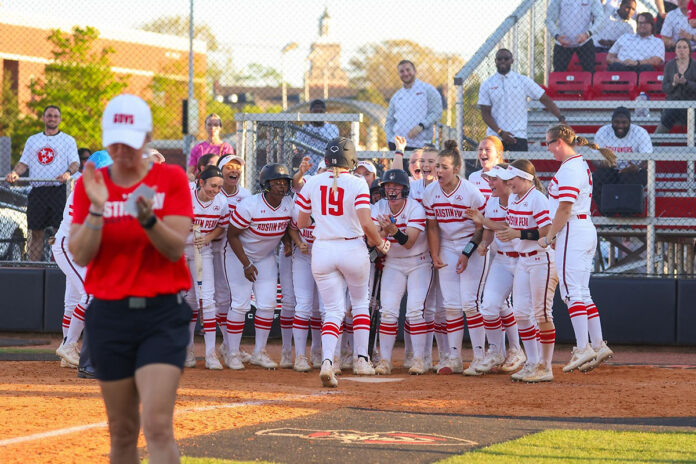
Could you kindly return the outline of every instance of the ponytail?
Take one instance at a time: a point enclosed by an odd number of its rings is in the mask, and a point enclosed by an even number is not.
[[[615,153],[611,149],[605,148],[600,148],[596,143],[590,143],[586,138],[575,136],[575,146],[587,146],[592,149],[599,151],[603,156],[610,167],[615,167],[617,163],[617,158]]]
[[[611,149],[605,148],[599,148],[598,144],[591,143],[585,138],[577,135],[571,127],[567,125],[557,125],[550,128],[547,132],[553,138],[563,140],[568,145],[572,147],[577,146],[587,146],[592,149],[599,151],[605,159],[607,163],[610,167],[615,167],[617,163],[617,158],[615,153]]]
[[[334,179],[333,181],[332,190],[334,195],[338,194],[337,193],[337,181],[340,174],[340,171],[338,166],[333,166],[331,167],[333,174]]]
[[[459,151],[457,142],[451,139],[444,142],[444,149],[438,153],[438,157],[447,157],[451,158],[455,174],[460,172],[462,164],[461,156]]]

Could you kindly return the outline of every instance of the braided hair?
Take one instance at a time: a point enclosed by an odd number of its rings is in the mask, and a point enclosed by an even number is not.
[[[605,148],[600,148],[597,144],[589,142],[585,137],[577,136],[573,129],[567,125],[562,124],[551,127],[547,132],[552,138],[563,140],[568,145],[572,147],[579,146],[587,146],[592,149],[599,151],[603,156],[610,167],[615,167],[617,163],[617,158],[615,153],[611,149]]]

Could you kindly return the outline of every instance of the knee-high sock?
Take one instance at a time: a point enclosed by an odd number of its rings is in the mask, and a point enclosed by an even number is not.
[[[473,349],[474,357],[481,358],[484,356],[485,342],[485,338],[486,334],[484,329],[483,318],[479,312],[475,314],[466,316],[468,329]]]
[[[405,354],[409,353],[413,353],[414,351],[411,338],[411,329],[410,322],[406,319],[404,325],[404,340]]]
[[[492,318],[483,318],[485,332],[489,345],[489,350],[493,351],[497,353],[502,353],[503,338],[502,325],[502,321],[500,316]]]
[[[238,353],[240,350],[240,344],[244,328],[246,318],[246,314],[241,314],[234,311],[228,311],[226,324],[228,336],[227,348],[229,353]]]
[[[524,346],[527,358],[530,364],[538,364],[539,360],[539,354],[537,338],[537,330],[535,325],[531,321],[523,320],[518,320],[519,332],[520,337]]]
[[[194,339],[195,329],[198,317],[199,311],[198,307],[192,307],[192,316],[191,320],[189,324],[189,333],[190,335],[189,348],[193,347],[194,341]]]
[[[447,331],[447,337],[450,351],[449,353],[451,357],[457,358],[461,358],[461,353],[464,325],[464,318],[462,314],[455,316],[448,313],[446,325]]]
[[[222,334],[223,345],[226,347],[228,346],[227,339],[228,335],[227,330],[227,313],[220,312],[216,312],[216,321],[219,328]]]
[[[68,345],[74,343],[78,341],[84,327],[85,323],[85,309],[79,303],[73,311],[72,316],[70,320],[69,327],[66,336],[65,340],[65,344]]]
[[[339,325],[337,341],[334,348],[334,357],[340,361],[341,359],[341,347],[343,336],[344,326],[342,321]],[[322,324],[322,341],[323,339],[323,326]]]
[[[338,340],[340,325],[334,322],[325,321],[322,325],[321,335],[322,343],[322,357],[324,360],[329,359],[332,363],[334,359],[334,354]]]
[[[72,309],[70,312],[66,311],[64,313],[62,321],[62,330],[63,338],[66,339],[70,325],[72,317]]]
[[[379,337],[381,350],[380,354],[382,358],[390,362],[392,361],[392,354],[397,332],[398,322],[392,322],[380,321],[379,330]]]
[[[310,321],[305,319],[300,318],[299,316],[295,315],[292,328],[295,345],[295,352],[296,356],[306,356],[306,346],[309,329]]]
[[[311,349],[312,353],[317,352],[321,352],[321,332],[322,324],[321,317],[316,317],[312,316],[310,319],[311,335]]]
[[[449,355],[450,350],[449,347],[449,342],[447,332],[447,324],[445,314],[441,313],[443,314],[437,313],[434,320],[435,322],[434,335],[437,345],[438,352],[440,360]]]
[[[547,368],[551,368],[552,361],[555,343],[555,333],[556,335],[555,327],[553,322],[545,322],[539,324],[540,329],[541,361]]]
[[[423,355],[425,360],[432,360],[432,356],[433,342],[435,331],[435,325],[433,320],[425,320],[426,326],[426,331],[424,343]]]
[[[343,325],[341,344],[341,355],[346,354],[346,355],[352,351],[355,352],[354,341],[354,320],[352,316],[346,316]]]
[[[501,319],[510,348],[520,349],[520,344],[518,326],[516,320],[512,311],[508,310],[509,312],[505,314],[501,315]]]
[[[580,349],[584,349],[588,342],[588,317],[585,305],[581,302],[571,302],[568,309],[576,340],[576,346]]]
[[[254,321],[255,331],[255,347],[254,351],[258,353],[266,349],[267,341],[273,322],[274,312],[274,309],[267,310],[263,310],[257,309],[255,315]]]
[[[293,332],[294,309],[290,309],[282,308],[280,314],[281,337],[282,339],[282,351],[288,351],[292,350]]]
[[[412,347],[415,358],[425,359],[426,336],[428,331],[428,324],[421,316],[414,318],[410,318],[410,327]]]
[[[370,318],[368,314],[360,314],[353,317],[353,332],[354,354],[356,356],[362,356],[367,357],[368,355],[369,335],[370,327]]]
[[[603,336],[602,332],[601,323],[598,311],[594,303],[586,304],[587,318],[588,328],[589,334],[593,348],[596,350],[600,348],[603,341]]]
[[[215,313],[213,307],[209,311],[204,309],[203,314],[203,324],[204,336],[205,348],[206,356],[215,353],[216,326],[216,322]]]

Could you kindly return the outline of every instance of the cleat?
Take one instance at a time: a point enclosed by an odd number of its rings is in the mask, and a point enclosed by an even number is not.
[[[188,349],[187,350],[186,358],[184,363],[184,367],[191,368],[197,367],[196,366],[196,358],[194,352],[193,347],[192,347]]]
[[[428,356],[426,356],[424,360],[424,366],[427,371],[429,371],[433,369],[434,368],[433,366],[432,355]]]
[[[324,387],[334,388],[337,387],[338,383],[334,373],[334,368],[330,360],[326,358],[322,364],[320,374],[320,378]]]
[[[225,354],[229,351],[227,347],[224,343],[220,343],[217,347],[217,353],[219,358],[225,358]]]
[[[311,354],[310,361],[314,369],[315,368],[320,369],[322,364],[322,358],[321,360],[322,355],[321,352],[314,352],[314,350]]]
[[[223,367],[214,351],[213,352],[205,356],[205,366],[207,369],[214,370],[221,370],[224,368]]]
[[[562,368],[563,372],[569,372],[590,361],[596,357],[596,353],[588,343],[585,348],[581,349],[574,347],[572,351],[572,355],[571,359],[569,363]]]
[[[514,381],[522,381],[522,379],[530,375],[536,371],[537,365],[526,362],[521,370],[511,375],[511,379]]]
[[[296,356],[294,364],[293,369],[298,372],[307,372],[311,371],[312,368],[309,363],[306,356],[302,355],[297,355],[299,356]]]
[[[290,351],[283,351],[281,352],[281,356],[280,367],[289,369],[293,368],[292,351],[293,350],[288,350]]]
[[[422,375],[428,372],[431,369],[426,365],[426,361],[421,358],[414,357],[412,366],[409,370],[409,375]]]
[[[503,372],[509,373],[510,372],[514,372],[518,370],[523,366],[527,359],[525,354],[521,348],[519,349],[512,348],[509,349],[504,363],[499,369]]]
[[[241,361],[244,363],[250,363],[252,358],[252,355],[245,351],[240,349],[239,353],[240,355]]]
[[[477,369],[481,366],[483,360],[484,359],[475,357],[466,369],[462,371],[462,374],[466,376],[479,376],[483,374]]]
[[[496,369],[503,365],[505,361],[505,357],[497,351],[493,352],[489,350],[483,360],[475,366],[475,370],[480,373],[488,373],[495,369]]]
[[[595,358],[577,368],[582,372],[588,372],[599,366],[603,362],[613,357],[613,352],[607,345],[605,341],[603,341],[600,347],[596,352]]]
[[[381,359],[377,364],[374,369],[375,374],[378,375],[390,375],[392,370],[392,367],[390,362],[385,359]]]
[[[410,351],[405,353],[404,361],[403,363],[403,367],[407,368],[411,367],[413,363],[414,353]]]
[[[449,356],[443,363],[442,367],[439,368],[437,372],[440,375],[448,375],[456,373],[462,373],[463,371],[462,359],[459,357]]]
[[[238,352],[233,353],[228,353],[225,359],[225,365],[229,368],[233,370],[243,370],[244,366],[241,358],[241,354]]]
[[[447,355],[441,355],[439,358],[438,363],[433,366],[432,369],[433,371],[437,373],[441,367],[442,368],[445,364],[447,359]]]
[[[372,366],[371,363],[364,358],[358,357],[357,361],[353,365],[353,373],[356,375],[375,375],[375,370]]]
[[[535,370],[521,379],[521,381],[529,383],[549,382],[553,381],[553,373],[551,367],[547,367],[540,363]]]
[[[60,367],[63,368],[70,368],[77,369],[78,367],[78,366],[70,364],[70,363],[65,360],[66,359],[61,358],[60,363]]]
[[[279,365],[270,358],[265,350],[264,350],[260,352],[254,352],[251,357],[250,362],[252,365],[256,365],[268,369],[276,369]]]
[[[69,364],[76,367],[79,365],[79,360],[80,356],[79,354],[79,350],[77,346],[77,342],[66,345],[63,343],[56,349],[56,354],[63,359]]]
[[[333,368],[335,376],[336,375],[341,375],[342,373],[342,367],[341,363],[340,358],[336,358],[333,363]]]

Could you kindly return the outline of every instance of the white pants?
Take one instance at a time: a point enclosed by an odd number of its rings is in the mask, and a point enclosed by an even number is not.
[[[553,322],[552,308],[554,295],[558,280],[553,258],[553,252],[545,251],[530,257],[522,257],[518,258],[515,272],[513,288],[513,297],[515,317],[519,320],[537,321],[537,323]]]
[[[185,293],[185,299],[192,308],[199,308],[199,299],[202,303],[203,316],[204,322],[210,320],[215,321],[215,302],[214,298],[215,292],[215,283],[212,245],[205,246],[201,248],[202,270],[202,279],[200,289],[197,283],[197,279],[193,245],[187,245],[184,252],[190,271],[192,278],[192,288]]]
[[[311,264],[312,254],[304,254],[296,248],[292,258],[292,278],[294,286],[295,300],[295,316],[308,321],[312,315],[317,313],[320,307],[319,300],[318,289],[312,274]]]
[[[460,274],[456,274],[456,265],[462,251],[443,246],[440,252],[440,258],[447,265],[439,270],[439,282],[443,300],[443,306],[447,311],[456,310],[462,311],[468,315],[477,313],[484,283],[486,258],[474,252],[468,260],[467,268]]]
[[[432,276],[432,265],[428,252],[418,257],[398,258],[388,258],[383,271],[381,283],[381,309],[382,321],[389,323],[397,321],[399,316],[401,301],[406,291],[407,293],[406,317],[410,322],[414,319],[423,317],[424,306]]]
[[[513,281],[518,258],[496,254],[495,258],[492,262],[486,278],[486,281],[481,309],[482,315],[486,318],[495,318],[504,313],[503,308],[507,309],[507,304],[505,300],[510,296],[513,288]]]
[[[557,236],[555,253],[556,257],[556,265],[561,295],[566,304],[577,302],[591,301],[589,283],[597,242],[597,235],[595,227],[590,219],[576,219],[572,218]]]
[[[56,240],[52,247],[53,256],[56,263],[66,277],[66,288],[64,301],[66,312],[71,311],[79,304],[86,309],[92,297],[87,294],[84,288],[84,280],[86,272],[86,268],[75,263],[71,254],[68,249],[68,238],[64,236],[56,236]]]
[[[229,309],[231,300],[230,290],[225,268],[223,249],[218,250],[213,249],[214,290],[214,298],[216,310],[216,314],[225,317]]]
[[[230,310],[243,316],[251,309],[251,294],[253,289],[257,310],[274,311],[276,306],[276,300],[278,271],[275,254],[271,254],[261,260],[252,262],[257,270],[256,281],[252,283],[244,275],[243,266],[229,246],[224,250],[225,264],[231,295],[231,303]]]

